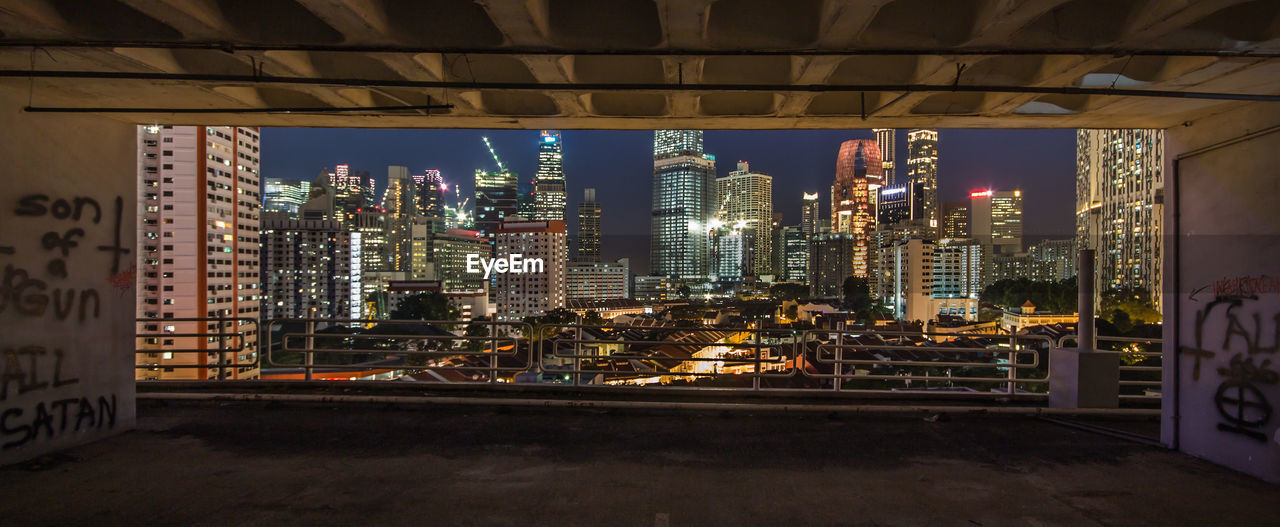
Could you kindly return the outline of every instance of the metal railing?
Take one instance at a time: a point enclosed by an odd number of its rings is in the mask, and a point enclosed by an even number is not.
[[[1121,398],[1138,400],[1147,399],[1160,399],[1159,390],[1151,390],[1151,387],[1158,388],[1162,385],[1162,374],[1163,358],[1162,339],[1109,336],[1097,335],[1094,341],[1098,343],[1108,342],[1136,344],[1143,344],[1149,347],[1159,347],[1159,351],[1142,351],[1137,349],[1121,350],[1095,349],[1094,353],[1105,353],[1118,354],[1122,360],[1119,367],[1120,375]],[[1064,335],[1056,341],[1056,346],[1061,349],[1069,342],[1078,342],[1078,335]],[[1126,387],[1135,387],[1143,393],[1124,393]],[[1135,364],[1126,364],[1124,359],[1134,360]]]
[[[257,345],[258,341],[258,319],[246,317],[188,317],[184,318],[140,318],[135,320],[135,367],[144,379],[150,377],[149,372],[158,374],[162,371],[198,369],[197,376],[206,379],[208,370],[215,370],[217,380],[236,378],[235,373],[245,370],[258,369],[260,362]],[[166,355],[170,357],[192,355],[189,361],[184,357],[176,362],[171,358],[162,358]],[[217,355],[216,360],[210,363],[209,355]],[[228,370],[234,370],[233,375],[228,375]],[[175,344],[181,338],[184,344]]]
[[[905,391],[962,392],[975,395],[1041,397],[1048,393],[1050,367],[1048,352],[1075,339],[1074,334],[1055,339],[1040,335],[971,335],[937,332],[910,332],[852,329],[733,328],[571,323],[535,325],[517,322],[329,319],[325,318],[293,318],[265,320],[226,317],[212,318],[138,319],[138,350],[140,371],[157,372],[190,367],[216,370],[215,379],[236,378],[225,373],[234,368],[260,368],[264,378],[310,380],[327,378],[358,379],[379,376],[438,382],[487,384],[513,382],[584,386],[656,386],[764,391],[787,390],[822,392]],[[1121,365],[1121,387],[1126,399],[1152,399],[1149,387],[1159,387],[1159,351],[1102,351],[1138,357],[1145,363]],[[1158,345],[1160,340],[1099,336],[1098,341]],[[199,345],[188,347],[159,347],[159,340],[194,339]],[[157,360],[159,354],[196,354],[194,361]]]

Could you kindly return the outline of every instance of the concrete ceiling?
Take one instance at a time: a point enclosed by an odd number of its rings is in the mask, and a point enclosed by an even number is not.
[[[135,113],[108,113],[115,118],[144,123],[427,128],[735,128],[1008,127],[1169,127],[1245,103],[1239,99],[1280,100],[1280,1],[1272,0],[606,0],[0,0],[0,87],[13,99],[41,108],[134,108]],[[156,109],[227,109],[221,113],[168,113]],[[243,113],[241,109],[296,109],[290,113]],[[332,108],[380,108],[337,113]]]

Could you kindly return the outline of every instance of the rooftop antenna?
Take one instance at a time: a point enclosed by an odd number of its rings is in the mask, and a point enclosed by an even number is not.
[[[507,172],[506,168],[500,160],[487,136],[481,138],[484,142],[496,163],[498,167],[500,172]]]

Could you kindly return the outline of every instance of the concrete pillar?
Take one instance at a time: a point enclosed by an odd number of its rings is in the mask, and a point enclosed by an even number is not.
[[[129,429],[134,426],[134,346],[137,174],[137,126],[97,116],[28,114],[21,111],[27,97],[25,85],[0,85],[0,155],[6,175],[0,189],[0,348],[3,354],[0,400],[0,464],[10,464]]]
[[[1101,353],[1096,350],[1094,303],[1094,249],[1083,249],[1079,251],[1078,282],[1078,348],[1051,349],[1050,354],[1050,381],[1049,398],[1050,406],[1056,408],[1114,408],[1118,406],[1119,394],[1119,356],[1113,353]]]
[[[1280,482],[1280,309],[1280,159],[1280,104],[1253,103],[1166,130],[1164,273],[1164,336],[1162,441],[1173,448],[1275,482]]]

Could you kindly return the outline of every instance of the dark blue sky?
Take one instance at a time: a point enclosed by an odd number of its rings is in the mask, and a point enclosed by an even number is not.
[[[276,129],[262,130],[262,176],[290,179],[312,179],[324,168],[348,162],[354,170],[367,170],[378,178],[378,193],[384,191],[387,165],[405,165],[413,172],[439,167],[448,183],[459,184],[465,196],[471,195],[473,170],[496,168],[480,137],[489,136],[503,162],[517,172],[523,182],[536,172],[537,131],[464,130]],[[1023,189],[1025,234],[1032,239],[1047,235],[1070,236],[1074,230],[1074,130],[941,130],[939,141],[939,184],[942,201],[965,200],[973,189]],[[594,187],[604,210],[605,235],[647,235],[649,227],[652,131],[563,131],[564,157],[571,212],[582,197],[582,188]],[[727,175],[739,159],[748,160],[754,170],[774,176],[774,210],[784,213],[786,224],[798,224],[802,191],[820,191],[825,214],[839,144],[846,139],[873,137],[869,130],[810,130],[736,131],[706,131],[705,151],[716,156],[719,175]],[[906,143],[905,130],[899,130],[898,155],[899,174],[905,174]],[[570,218],[570,233],[574,230],[576,218]]]

